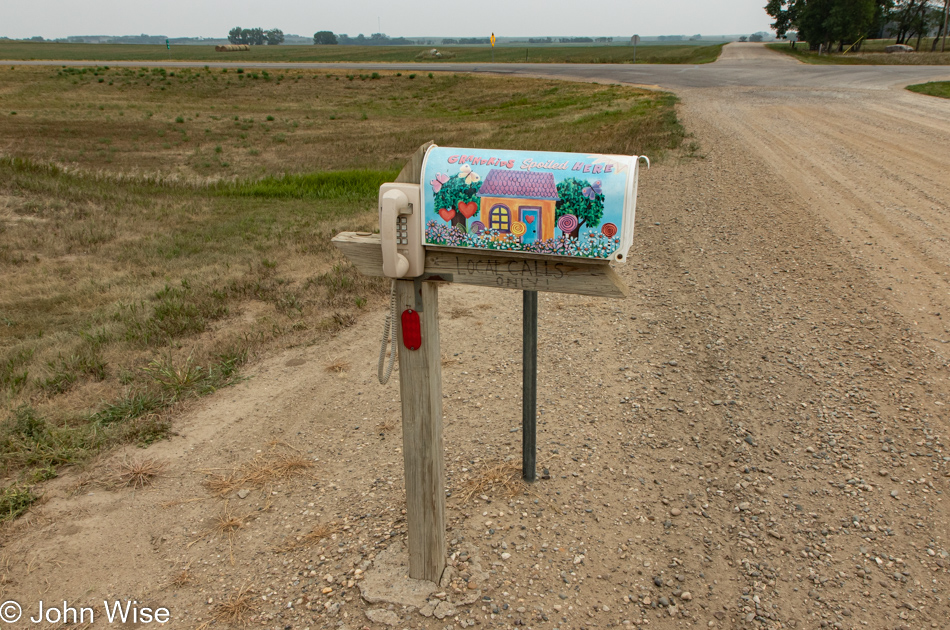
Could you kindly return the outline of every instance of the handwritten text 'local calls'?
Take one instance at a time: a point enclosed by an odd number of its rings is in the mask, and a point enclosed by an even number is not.
[[[556,170],[568,170],[594,174],[605,173],[612,173],[615,165],[609,164],[604,165],[598,164],[587,164],[583,162],[576,162],[571,166],[569,161],[557,162],[552,160],[541,162],[528,158],[523,161],[520,168],[529,171],[533,169]],[[504,160],[500,158],[482,158],[475,156],[454,155],[448,158],[447,162],[451,164],[461,164],[470,163],[476,165],[496,166],[511,169],[515,167],[515,160]]]

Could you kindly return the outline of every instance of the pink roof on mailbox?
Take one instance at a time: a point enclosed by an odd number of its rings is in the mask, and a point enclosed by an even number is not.
[[[488,173],[476,196],[523,198],[527,199],[550,200],[559,200],[553,173],[545,172],[514,172],[501,169],[493,169]]]

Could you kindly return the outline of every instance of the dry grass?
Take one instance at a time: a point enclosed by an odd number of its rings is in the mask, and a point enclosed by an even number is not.
[[[218,538],[226,538],[229,548],[229,559],[232,566],[234,563],[233,548],[233,544],[235,533],[242,528],[249,522],[258,516],[259,512],[249,512],[242,515],[234,513],[231,509],[229,501],[225,502],[222,512],[214,518],[211,526],[198,538],[190,542],[187,546],[189,548],[201,540],[207,537]]]
[[[186,567],[174,575],[168,582],[167,587],[180,588],[196,583],[196,578],[190,574],[190,567]]]
[[[0,416],[1,474],[28,487],[63,465],[81,462],[119,443],[148,444],[170,435],[173,407],[236,381],[240,367],[255,353],[320,342],[383,303],[389,283],[362,276],[341,261],[329,238],[341,230],[366,231],[376,227],[375,192],[422,142],[433,140],[442,145],[655,154],[678,146],[684,134],[674,115],[675,97],[621,86],[436,73],[432,77],[380,72],[379,78],[313,70],[252,71],[185,69],[17,67],[0,67],[0,253]],[[220,493],[275,477],[264,469],[219,475],[212,482]],[[287,458],[279,468],[296,467]]]
[[[938,52],[930,52],[932,38],[927,38],[921,42],[920,51],[911,53],[885,53],[884,49],[886,45],[894,44],[896,40],[870,40],[864,43],[860,52],[835,53],[818,55],[817,51],[808,50],[808,43],[798,43],[794,49],[787,43],[767,44],[770,49],[794,56],[805,63],[827,65],[950,65],[950,52],[939,53],[939,43],[937,48]],[[913,40],[908,44],[915,45],[917,40]]]
[[[315,527],[309,532],[303,536],[290,538],[274,550],[279,553],[291,551],[302,548],[306,548],[314,545],[338,532],[343,531],[342,526],[334,523],[322,524]]]
[[[392,430],[399,426],[400,419],[394,415],[376,425],[376,429],[381,432],[387,432]]]
[[[476,496],[487,495],[507,499],[511,498],[527,490],[527,484],[522,480],[520,463],[510,462],[490,462],[485,465],[463,484],[460,500],[464,503],[469,501]]]
[[[114,479],[118,485],[138,490],[152,485],[155,479],[165,471],[168,463],[151,458],[138,458],[136,459],[127,459],[117,465],[114,474]]]
[[[253,591],[248,585],[244,584],[236,592],[231,594],[222,602],[216,605],[212,619],[198,626],[197,630],[203,630],[215,623],[222,623],[232,625],[239,624],[246,627],[251,615],[258,610]]]
[[[347,372],[351,368],[350,363],[342,359],[335,359],[324,367],[324,370],[329,373],[343,373]]]
[[[232,539],[234,532],[243,527],[247,516],[239,516],[233,513],[230,509],[229,503],[226,501],[223,513],[217,517],[214,525],[212,526],[211,533],[222,535]]]
[[[297,453],[281,453],[277,454],[258,454],[250,461],[235,469],[223,474],[213,473],[205,483],[214,496],[223,497],[242,488],[262,489],[272,483],[293,478],[314,467],[313,461]]]
[[[464,317],[470,317],[472,314],[472,309],[465,307],[455,307],[449,311],[451,319],[458,319]]]

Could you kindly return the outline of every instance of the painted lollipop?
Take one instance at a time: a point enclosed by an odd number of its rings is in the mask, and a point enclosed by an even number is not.
[[[603,235],[609,238],[613,237],[617,234],[618,230],[617,226],[612,223],[607,223],[602,226],[601,231]]]
[[[572,214],[565,214],[558,220],[557,225],[558,227],[563,233],[568,234],[577,229],[579,224],[578,218]]]
[[[510,227],[511,233],[518,237],[523,236],[527,231],[527,227],[525,223],[517,221],[514,221]]]
[[[485,225],[480,221],[473,221],[470,226],[470,232],[476,234],[481,234],[485,229]]]

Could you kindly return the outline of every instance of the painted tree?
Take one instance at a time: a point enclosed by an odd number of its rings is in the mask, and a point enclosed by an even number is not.
[[[600,192],[591,197],[584,193],[584,189],[589,189],[593,192],[590,181],[573,178],[569,178],[557,184],[557,191],[560,198],[555,204],[555,221],[567,214],[574,214],[578,219],[578,227],[569,235],[573,238],[578,238],[581,227],[595,227],[600,224],[603,215],[605,196]]]
[[[446,182],[442,184],[440,190],[434,196],[435,209],[440,210],[444,209],[456,212],[451,221],[452,226],[460,226],[467,233],[467,219],[462,213],[459,204],[478,204],[477,192],[481,186],[481,181],[467,183],[463,177],[451,176]]]

